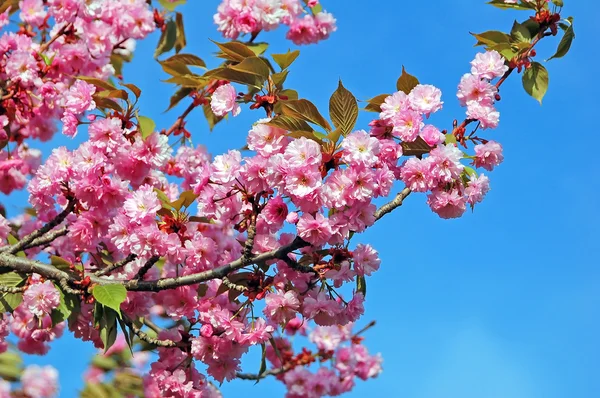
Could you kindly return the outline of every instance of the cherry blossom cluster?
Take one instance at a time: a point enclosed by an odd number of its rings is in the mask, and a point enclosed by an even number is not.
[[[41,367],[37,365],[29,365],[24,369],[20,378],[21,388],[16,388],[7,381],[0,378],[0,397],[5,398],[9,398],[15,396],[24,396],[32,398],[52,398],[57,397],[59,392],[58,377],[58,371],[52,366],[48,365]]]
[[[0,78],[2,82],[0,86],[0,191],[7,194],[16,189],[24,188],[27,176],[32,175],[40,161],[41,153],[27,144],[26,140],[37,139],[47,142],[54,134],[57,120],[61,119],[65,133],[73,136],[76,132],[78,117],[83,111],[93,109],[95,105],[90,99],[95,90],[82,82],[72,88],[73,76],[82,75],[104,79],[116,73],[110,61],[112,55],[130,56],[135,46],[135,40],[144,38],[155,29],[154,16],[145,0],[120,1],[116,0],[103,1],[65,0],[22,0],[20,4],[19,17],[23,24],[17,31],[4,31],[0,39]],[[8,26],[8,9],[0,20],[0,25]]]
[[[225,38],[235,39],[244,34],[256,35],[261,31],[270,31],[282,24],[290,26],[286,37],[296,44],[311,44],[328,38],[330,34],[336,30],[335,18],[331,14],[324,11],[315,12],[311,10],[320,5],[318,0],[311,0],[305,3],[310,10],[306,11],[300,0],[248,0],[244,1],[234,0],[223,0],[214,16],[214,21]]]
[[[473,206],[482,201],[489,188],[489,179],[485,174],[478,175],[475,170],[462,164],[461,160],[472,160],[472,165],[483,168],[490,171],[503,160],[501,144],[479,138],[473,135],[478,128],[494,128],[498,125],[499,113],[493,108],[498,88],[489,81],[504,75],[508,69],[499,53],[492,51],[483,53],[479,53],[472,62],[471,73],[463,76],[459,85],[457,96],[461,104],[467,107],[467,120],[451,134],[444,134],[436,127],[425,122],[429,115],[441,109],[443,104],[440,90],[430,85],[417,85],[409,94],[399,91],[386,98],[381,107],[380,119],[372,122],[371,136],[395,138],[405,143],[413,143],[418,139],[423,140],[431,149],[426,157],[410,157],[398,170],[398,177],[414,192],[429,192],[427,202],[433,211],[443,218],[458,218],[465,212],[467,205]],[[466,139],[476,143],[474,149],[475,155],[471,156],[460,150],[456,144],[457,136],[461,144],[466,145]],[[471,122],[478,122],[477,129],[470,135],[465,138],[465,126]]]
[[[352,240],[414,192],[427,193],[427,205],[442,218],[457,218],[483,200],[490,188],[488,177],[475,169],[491,171],[503,161],[502,146],[477,134],[499,126],[499,86],[519,66],[493,50],[477,54],[458,86],[457,99],[467,112],[462,124],[455,121],[450,132],[431,123],[429,117],[443,108],[442,93],[436,86],[419,83],[403,71],[398,91],[366,107],[379,113],[366,130],[342,125],[339,119],[356,124],[358,109],[355,99],[341,84],[331,100],[333,130],[308,100],[290,100],[283,88],[282,74],[261,73],[264,95],[245,94],[224,77],[246,85],[254,67],[231,61],[203,76],[188,75],[200,88],[188,91],[194,100],[169,130],[157,130],[137,112],[139,88],[124,84],[136,97],[136,102],[104,80],[115,74],[114,57],[130,57],[136,42],[164,24],[164,16],[143,0],[22,0],[19,4],[21,25],[0,35],[0,192],[6,194],[28,186],[30,210],[8,220],[0,204],[0,266],[16,271],[0,274],[4,313],[0,315],[0,355],[9,349],[9,337],[23,354],[45,355],[66,327],[78,339],[91,342],[99,351],[84,377],[88,385],[112,385],[124,374],[135,377],[139,395],[150,397],[221,397],[217,384],[236,379],[276,378],[287,387],[287,398],[334,396],[350,391],[357,381],[377,377],[382,371],[382,356],[370,354],[362,342],[364,329],[355,330],[364,312],[366,279],[380,269],[381,261],[375,247]],[[230,40],[249,34],[251,44],[258,34],[288,24],[287,38],[298,44],[317,43],[336,30],[335,19],[315,0],[223,0],[214,19],[219,31]],[[248,132],[245,149],[211,156],[204,147],[191,145],[184,117],[201,105],[209,121],[240,113],[243,102],[252,110],[264,108],[268,117],[256,121]],[[58,395],[57,372],[51,367],[28,366],[20,376],[21,390],[0,381],[0,396],[54,397]],[[30,147],[31,139],[50,140],[60,119],[64,135],[88,134],[78,148],[55,147],[43,163],[41,151]],[[262,350],[261,370],[256,374],[242,373],[241,361],[250,350]],[[204,62],[192,54],[179,54],[164,63],[187,73],[187,61],[198,67]],[[261,62],[241,43],[231,43],[229,57]],[[405,188],[391,201],[378,208],[376,200],[390,197],[398,182]],[[545,21],[527,56],[550,27]],[[9,10],[0,15],[0,27],[9,26]],[[313,132],[308,122],[326,129],[329,135]],[[561,18],[544,9],[546,21]],[[274,57],[284,71],[290,65]],[[163,35],[166,48],[171,30]],[[183,34],[182,24],[174,35]]]

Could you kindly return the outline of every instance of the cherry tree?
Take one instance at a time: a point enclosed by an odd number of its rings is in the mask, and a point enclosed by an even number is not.
[[[562,0],[492,0],[493,7],[524,12],[508,32],[490,31],[472,35],[481,50],[457,79],[457,98],[466,114],[449,116],[445,125],[430,124],[430,115],[443,110],[442,91],[402,69],[396,86],[362,103],[340,81],[325,111],[285,84],[299,51],[278,52],[259,40],[260,32],[287,29],[285,36],[295,44],[312,45],[336,33],[336,20],[318,0],[222,0],[213,19],[224,41],[208,43],[205,55],[186,53],[185,18],[176,8],[186,0],[7,0],[0,5],[0,191],[7,195],[26,188],[30,199],[21,214],[9,218],[0,203],[0,397],[57,397],[58,373],[52,366],[23,366],[19,353],[46,355],[53,341],[68,333],[99,349],[85,374],[84,397],[218,397],[220,384],[235,379],[259,381],[270,376],[285,384],[288,398],[334,396],[350,391],[357,381],[378,377],[383,360],[364,345],[364,332],[375,323],[362,323],[368,278],[382,266],[376,248],[360,239],[360,233],[400,207],[410,194],[444,219],[459,217],[482,201],[491,186],[488,174],[504,160],[501,143],[489,139],[489,130],[498,127],[502,83],[520,73],[525,91],[540,102],[548,89],[548,71],[538,60],[535,47],[542,39],[557,39],[557,50],[549,59],[566,56],[574,37],[573,18],[564,18]],[[158,126],[137,103],[143,92],[123,75],[122,66],[131,60],[136,42],[160,30],[155,55],[174,90],[167,109],[182,103],[188,105],[170,126]],[[201,146],[201,135],[185,126],[189,114],[203,114],[211,128],[241,112],[253,112],[255,123],[249,127],[245,147],[212,156]],[[75,151],[58,146],[43,156],[38,143],[52,140],[56,134],[87,137]],[[253,346],[263,354],[255,369],[241,369],[241,359]],[[370,124],[357,127],[358,111],[373,112]],[[218,66],[210,69],[202,59],[215,50]],[[374,205],[375,198],[388,198],[381,207]],[[394,191],[396,181],[404,188]]]

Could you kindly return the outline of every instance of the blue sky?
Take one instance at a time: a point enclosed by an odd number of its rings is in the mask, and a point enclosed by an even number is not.
[[[598,80],[593,73],[598,62],[597,45],[593,35],[592,2],[566,0],[566,13],[575,17],[576,40],[568,57],[547,62],[551,85],[542,107],[522,90],[519,76],[513,76],[502,88],[500,128],[485,133],[505,146],[505,162],[490,175],[492,190],[482,205],[459,220],[443,221],[429,211],[423,194],[411,195],[402,207],[362,235],[359,240],[372,243],[381,253],[382,269],[369,279],[364,323],[374,319],[379,323],[365,335],[370,350],[384,355],[384,371],[378,379],[359,384],[348,397],[376,396],[422,398],[588,398],[600,396],[600,351],[599,166],[594,154],[597,127],[593,121],[600,107]],[[328,0],[324,6],[337,17],[339,30],[318,46],[303,47],[286,84],[325,110],[339,77],[359,100],[394,91],[402,65],[423,82],[442,88],[445,107],[435,120],[440,128],[450,128],[453,120],[465,117],[455,98],[456,85],[476,52],[469,31],[509,30],[514,18],[523,19],[527,13],[497,10],[481,1],[425,2],[382,1],[375,3]],[[173,87],[158,81],[167,77],[150,57],[158,37],[154,36],[138,44],[134,62],[125,69],[126,80],[142,87],[141,113],[153,116],[160,128],[169,126],[182,109],[163,114]],[[210,134],[201,113],[191,113],[188,125],[195,143],[205,144],[214,155],[243,145],[250,124],[262,115],[244,109],[239,117],[222,124]],[[67,337],[55,342],[49,356],[28,358],[27,362],[50,363],[59,368],[64,397],[71,397],[82,384],[79,375],[93,350],[87,345]],[[183,9],[189,46],[186,50],[208,60],[215,47],[207,38],[219,39],[211,20],[218,1],[191,1]],[[225,398],[249,393],[283,396],[283,388],[277,381],[264,381],[256,385],[242,381],[223,386]],[[284,30],[258,36],[269,41],[274,52],[283,52],[294,45],[283,39]],[[549,58],[558,42],[547,39],[539,45],[539,59]],[[0,199],[13,215],[25,194]],[[83,137],[70,142],[61,137],[54,142],[74,148]],[[358,127],[365,129],[373,114],[362,114]],[[248,361],[249,372],[259,367],[257,361]]]

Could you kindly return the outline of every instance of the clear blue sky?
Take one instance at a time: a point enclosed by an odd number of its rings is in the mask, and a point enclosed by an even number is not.
[[[504,144],[506,162],[491,174],[492,191],[475,212],[457,220],[443,221],[428,210],[424,195],[412,195],[402,207],[359,238],[379,249],[383,261],[381,270],[368,280],[365,323],[374,318],[379,324],[366,334],[369,350],[384,354],[384,372],[378,379],[359,384],[349,397],[466,398],[590,398],[600,396],[600,260],[599,245],[600,169],[595,151],[600,87],[596,76],[598,44],[594,37],[598,13],[592,1],[565,0],[567,13],[575,17],[576,40],[567,58],[549,61],[550,87],[542,108],[521,89],[520,76],[513,76],[502,90],[501,125],[488,135]],[[318,46],[302,47],[287,84],[325,109],[339,77],[359,100],[393,91],[402,64],[422,81],[442,88],[446,107],[436,119],[442,129],[451,127],[452,120],[464,117],[455,98],[456,85],[476,52],[469,31],[509,30],[514,18],[523,19],[527,13],[502,11],[475,0],[420,2],[381,1],[374,3],[327,0],[325,5],[338,19],[338,31]],[[139,44],[133,64],[126,68],[125,78],[143,88],[142,113],[155,117],[159,127],[168,127],[181,109],[164,114],[172,88],[158,80],[166,78],[151,56],[158,37],[154,36]],[[214,155],[243,145],[250,123],[261,115],[244,109],[240,117],[220,125],[210,134],[201,113],[193,113],[188,121],[195,143],[206,144]],[[49,356],[28,358],[28,362],[51,363],[60,369],[63,398],[73,396],[82,383],[79,375],[89,359],[80,353],[92,352],[90,346],[67,337],[55,342]],[[183,8],[189,47],[185,50],[207,59],[216,48],[207,38],[220,39],[211,20],[218,1],[192,1]],[[242,381],[223,386],[225,398],[251,393],[283,396],[283,387],[276,381],[264,381],[257,385]],[[283,39],[284,29],[264,36],[278,53],[294,45]],[[548,58],[558,42],[540,45],[540,59]],[[22,198],[24,194],[11,199],[8,207],[13,215]],[[358,127],[365,128],[372,114],[364,114]],[[256,360],[247,362],[249,371],[259,368]],[[77,145],[62,138],[56,140],[72,148]]]

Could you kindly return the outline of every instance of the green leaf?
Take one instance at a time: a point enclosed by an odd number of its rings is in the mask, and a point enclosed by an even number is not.
[[[211,132],[216,125],[217,124],[224,119],[224,117],[218,116],[215,115],[212,111],[210,104],[207,104],[203,106],[203,112],[208,123]]]
[[[262,342],[261,347],[261,352],[262,352],[261,356],[261,360],[259,370],[257,374],[257,375],[261,376],[266,370],[267,369],[266,356],[266,344]],[[257,379],[255,385],[256,383],[257,385],[260,380],[261,379]]]
[[[166,24],[165,30],[162,33],[155,51],[154,56],[156,58],[162,54],[167,52],[171,50],[175,45],[177,38],[177,26],[174,20],[169,20]]]
[[[543,98],[547,91],[549,82],[549,76],[545,67],[537,62],[533,62],[529,68],[524,73],[522,78],[523,86],[526,92],[541,103]]]
[[[322,12],[323,8],[321,4],[319,2],[318,4],[312,7],[311,6],[311,11],[314,16],[315,16],[321,12]]]
[[[202,68],[206,68],[205,62],[200,58],[195,55],[191,54],[182,53],[180,54],[176,54],[170,57],[163,61],[163,63],[176,62],[186,65],[197,66]]]
[[[258,43],[251,43],[247,44],[247,47],[253,51],[256,56],[263,55],[268,48],[269,44],[265,42],[260,42]]]
[[[52,311],[51,317],[53,322],[54,326],[68,319],[70,315],[74,312],[78,312],[80,308],[80,303],[79,298],[75,295],[63,292],[61,288],[55,284],[56,289],[59,291],[60,297],[60,302],[58,307]]]
[[[111,346],[115,343],[117,336],[117,314],[120,318],[120,312],[118,313],[110,309],[105,307],[103,312],[103,316],[99,323],[99,327],[100,337],[103,343],[104,347],[105,354]]]
[[[548,59],[549,60],[556,58],[560,58],[567,54],[570,49],[572,42],[575,37],[574,29],[572,23],[567,29],[564,34],[558,46],[557,51],[553,56]]]
[[[14,245],[18,243],[20,241],[11,234],[8,234],[7,237],[7,241],[9,245]],[[22,251],[21,251],[17,253],[18,258],[19,257],[21,257],[25,258],[26,256],[24,252]]]
[[[366,280],[364,276],[358,275],[356,281],[356,291],[362,293],[364,297],[365,299],[366,297],[367,288],[366,285]]]
[[[8,381],[15,382],[19,380],[23,370],[22,363],[23,365],[23,361],[20,355],[14,352],[5,352],[0,355],[0,378]]]
[[[104,383],[86,383],[84,389],[80,393],[80,398],[123,398],[124,396],[117,391],[115,387],[110,384]]]
[[[105,306],[114,310],[120,315],[120,305],[126,300],[127,294],[127,290],[123,285],[119,284],[108,284],[104,285],[95,285],[92,291],[93,296],[97,301]]]
[[[275,62],[279,65],[282,70],[287,69],[296,59],[299,55],[301,51],[297,50],[292,51],[288,50],[288,52],[284,54],[272,54],[272,57]]]
[[[511,36],[514,41],[519,42],[524,42],[528,43],[531,42],[531,35],[530,31],[526,25],[521,24],[515,20],[512,27],[511,32]]]
[[[22,302],[23,297],[23,293],[0,293],[0,313],[12,313],[17,306]],[[0,275],[0,285],[10,287],[20,287],[24,285],[27,278],[15,272],[9,272]]]
[[[125,339],[129,349],[129,350],[132,356],[133,354],[133,339],[132,334],[133,336],[133,331],[131,330],[128,331],[128,327],[123,320],[124,319],[118,318],[117,320]]]
[[[287,70],[282,70],[281,72],[275,73],[272,76],[273,83],[280,89],[282,88],[284,83],[287,78],[289,71]]]
[[[187,0],[158,0],[159,4],[164,8],[169,11],[174,11],[177,6],[185,4]]]
[[[553,4],[557,6],[558,7],[563,7],[564,5],[564,4],[563,0],[551,0]]]
[[[338,87],[331,97],[329,103],[329,108],[330,118],[337,130],[338,128],[344,137],[351,133],[356,123],[358,116],[358,106],[357,101],[353,94],[344,87],[340,79]]]
[[[119,365],[115,359],[102,355],[96,355],[91,359],[91,364],[96,367],[106,371],[110,371],[116,369]]]
[[[285,115],[293,116],[317,125],[329,132],[331,131],[331,126],[319,112],[316,106],[311,102],[305,99],[301,99],[297,100],[290,100],[283,102],[282,110]]]
[[[487,31],[479,34],[471,33],[478,41],[475,46],[483,45],[488,46],[492,46],[501,43],[510,43],[511,37],[505,33],[498,31]]]
[[[145,139],[149,136],[155,131],[156,125],[154,121],[150,118],[145,116],[138,116],[139,130],[141,135],[143,139]]]
[[[446,134],[445,135],[445,144],[456,144],[457,142],[456,138],[452,133],[448,133]]]
[[[397,82],[396,86],[398,90],[403,92],[408,95],[412,90],[415,87],[419,84],[419,80],[414,76],[411,75],[406,72],[404,66],[402,66],[402,73]]]
[[[179,199],[171,203],[171,204],[174,209],[178,211],[183,207],[188,207],[197,199],[198,195],[196,195],[191,191],[186,191],[182,193],[181,194],[179,198]]]

